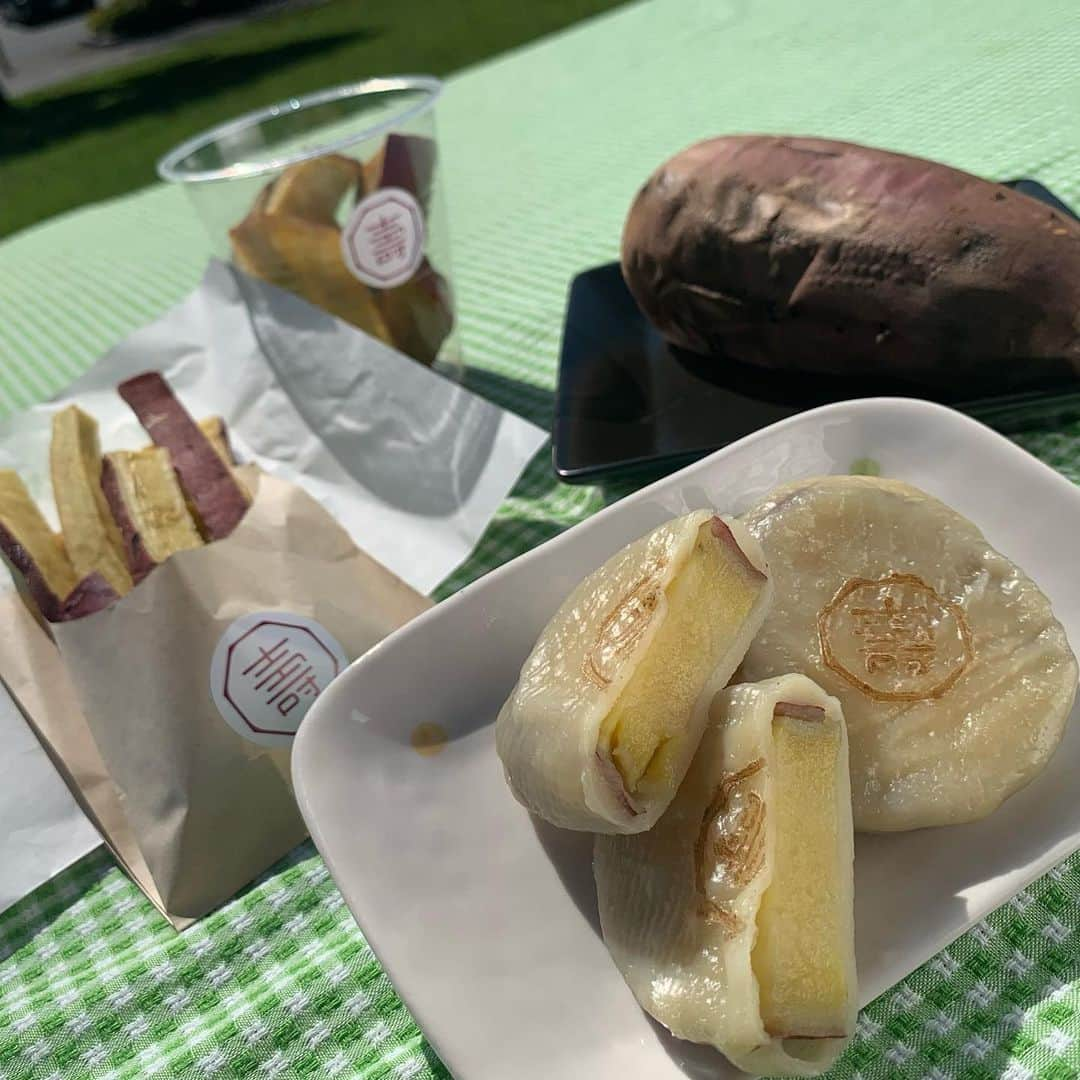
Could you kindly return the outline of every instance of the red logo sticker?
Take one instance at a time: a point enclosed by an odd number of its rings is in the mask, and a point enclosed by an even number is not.
[[[242,736],[266,746],[288,746],[315,698],[349,663],[338,642],[315,620],[281,611],[252,613],[236,619],[223,634],[216,647],[211,665],[210,682],[211,696],[225,720]]]
[[[423,213],[414,196],[404,189],[390,187],[377,190],[360,201],[353,211],[342,233],[342,253],[346,264],[354,275],[367,285],[383,289],[392,288],[407,282],[414,274],[422,261],[425,239]]]

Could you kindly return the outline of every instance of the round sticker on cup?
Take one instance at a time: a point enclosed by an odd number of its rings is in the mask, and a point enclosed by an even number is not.
[[[346,264],[354,275],[367,285],[383,289],[392,288],[407,282],[414,274],[422,261],[425,239],[424,217],[418,202],[410,192],[402,188],[389,187],[376,190],[357,204],[343,230],[341,239],[342,253]]]
[[[231,623],[219,639],[211,663],[210,694],[225,721],[242,736],[263,746],[289,746],[304,716],[320,692],[348,665],[345,653],[332,635],[315,620],[283,611],[263,611],[241,616]]]

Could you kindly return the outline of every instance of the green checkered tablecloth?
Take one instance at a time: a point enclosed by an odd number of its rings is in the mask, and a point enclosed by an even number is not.
[[[889,4],[826,0],[659,0],[627,8],[455,78],[439,113],[469,385],[507,407],[548,425],[564,298],[573,273],[615,256],[621,222],[635,187],[662,157],[698,137],[723,131],[787,130],[851,138],[936,157],[993,177],[1034,176],[1080,207],[1080,26],[1075,0],[890,0]],[[393,991],[310,845],[303,846],[232,902],[179,937],[170,931],[103,852],[95,852],[0,917],[0,1080],[171,1077],[356,1077],[395,1080],[447,1075]],[[835,1077],[1065,1080],[1080,1073],[1080,856],[1075,856],[983,921],[867,1009]],[[53,393],[122,335],[155,316],[196,284],[206,259],[206,241],[181,193],[154,186],[135,196],[70,215],[0,244],[0,415]],[[560,486],[541,453],[499,512],[471,560],[440,589],[441,596],[586,516],[623,491]],[[1017,441],[1080,483],[1080,423],[1054,426],[1035,416]]]

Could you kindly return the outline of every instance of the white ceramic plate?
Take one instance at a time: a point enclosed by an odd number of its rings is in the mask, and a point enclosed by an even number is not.
[[[587,835],[559,831],[533,819],[514,801],[504,783],[494,745],[493,722],[539,632],[571,587],[618,549],[673,515],[708,506],[737,513],[780,482],[816,474],[847,472],[855,459],[874,458],[884,474],[906,480],[939,497],[979,524],[992,544],[1024,567],[1049,595],[1073,642],[1080,645],[1080,586],[1074,543],[1080,531],[1080,489],[999,435],[950,409],[913,400],[875,399],[830,405],[771,426],[641,491],[487,576],[416,620],[358,660],[323,694],[300,729],[292,758],[298,798],[314,839],[371,946],[442,1059],[460,1080],[523,1080],[715,1077],[726,1075],[717,1053],[672,1039],[640,1010],[611,962],[599,935]],[[1080,730],[1075,712],[1070,730],[1047,770],[990,818],[972,825],[858,839],[856,863],[857,950],[863,1003],[878,995],[1080,844],[1080,805],[1073,780],[1080,766]],[[442,754],[421,757],[410,740],[421,723],[441,725],[450,738]]]

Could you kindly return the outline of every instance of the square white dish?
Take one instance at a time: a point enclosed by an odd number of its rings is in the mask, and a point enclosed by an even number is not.
[[[559,831],[531,818],[507,790],[494,747],[493,722],[540,630],[573,586],[618,549],[672,516],[706,506],[739,513],[777,484],[809,475],[847,472],[857,459],[873,458],[884,475],[903,479],[937,496],[974,521],[996,548],[1020,564],[1047,593],[1073,644],[1080,642],[1080,580],[1075,569],[1075,538],[1080,532],[1080,489],[1000,435],[947,407],[906,399],[870,399],[827,406],[778,423],[640,491],[478,581],[379,644],[328,687],[300,728],[292,758],[298,799],[311,833],[358,923],[436,1051],[460,1080],[648,1077],[652,1080],[731,1075],[716,1052],[672,1039],[639,1009],[599,937],[591,868],[591,836]],[[970,825],[856,839],[856,921],[861,1003],[870,1001],[1080,845],[1080,808],[1072,779],[1080,764],[1079,706],[1061,746],[1044,773],[986,820]],[[438,724],[449,738],[441,754],[420,755],[410,741],[419,724]]]

